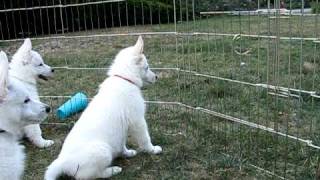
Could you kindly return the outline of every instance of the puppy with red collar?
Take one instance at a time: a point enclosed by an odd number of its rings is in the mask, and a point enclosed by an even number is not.
[[[162,152],[162,147],[152,145],[145,117],[145,111],[146,111],[144,99],[141,92],[141,87],[145,84],[150,84],[155,82],[157,77],[150,69],[146,58],[143,52],[144,43],[140,36],[135,45],[124,49],[119,52],[110,68],[108,73],[109,77],[101,84],[98,92],[66,138],[61,151],[57,159],[49,166],[45,176],[45,180],[53,180],[63,173],[78,179],[84,179],[107,178],[119,173],[122,171],[121,167],[115,166],[111,166],[113,159],[120,156],[128,157],[132,157],[136,155],[137,151],[132,149],[128,149],[126,144],[128,136],[131,136],[138,146],[140,150],[152,154],[158,154]]]

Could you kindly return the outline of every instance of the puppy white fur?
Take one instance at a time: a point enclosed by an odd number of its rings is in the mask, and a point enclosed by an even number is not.
[[[1,113],[0,122],[0,179],[3,180],[8,179],[13,180],[17,180],[21,178],[23,173],[24,167],[24,162],[25,156],[23,151],[24,147],[19,144],[17,139],[23,130],[24,127],[31,124],[40,123],[47,116],[47,112],[50,110],[48,106],[38,101],[29,98],[27,91],[27,89],[21,88],[22,84],[14,79],[9,79],[8,70],[8,61],[6,56],[4,52],[0,52],[0,115]]]
[[[40,54],[32,50],[32,45],[30,39],[26,39],[22,45],[14,55],[10,64],[9,74],[11,78],[15,78],[23,84],[23,88],[27,89],[31,98],[40,101],[37,89],[37,79],[40,78],[45,80],[49,77],[53,75],[53,69],[49,66],[45,64]],[[42,133],[39,124],[35,124],[24,127],[24,134],[32,143],[38,147],[42,148],[49,147],[55,143],[51,140],[46,140],[42,137]]]
[[[126,145],[127,137],[131,136],[138,145],[140,150],[153,154],[159,154],[163,149],[159,146],[154,146],[151,142],[146,121],[144,118],[145,112],[145,103],[140,89],[144,83],[154,83],[156,79],[156,75],[150,70],[145,56],[143,53],[143,41],[140,36],[138,40],[134,46],[124,49],[118,53],[108,73],[109,77],[101,85],[98,93],[91,102],[66,138],[61,151],[58,157],[48,168],[45,175],[45,180],[53,180],[63,173],[78,179],[108,178],[121,172],[122,168],[115,166],[111,166],[112,160],[118,156],[132,157],[137,154],[137,150],[127,149]]]

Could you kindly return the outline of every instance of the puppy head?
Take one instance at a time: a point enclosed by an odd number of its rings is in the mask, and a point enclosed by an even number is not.
[[[49,106],[43,103],[34,100],[29,97],[27,91],[21,89],[21,87],[14,87],[17,85],[12,85],[10,81],[10,84],[8,88],[9,90],[7,95],[5,99],[0,105],[0,112],[4,114],[5,118],[9,120],[13,123],[19,124],[19,126],[24,126],[32,124],[37,124],[44,120],[47,116],[50,111],[50,110]]]
[[[144,44],[143,40],[141,36],[140,35],[136,43],[133,47],[133,53],[137,56],[134,58],[134,62],[136,65],[136,69],[137,67],[140,75],[140,76],[144,83],[148,84],[155,83],[157,77],[154,72],[151,71],[149,67],[148,61],[143,52],[144,48]]]
[[[46,118],[47,114],[50,110],[49,106],[37,101],[30,99],[28,95],[28,91],[16,80],[9,80],[8,69],[8,60],[4,52],[0,52],[0,111],[3,121],[7,120],[9,124],[10,123],[15,123],[20,125],[18,126],[24,126],[41,122],[42,120]]]
[[[41,79],[46,80],[53,75],[54,70],[49,66],[44,63],[43,59],[40,54],[35,51],[32,50],[32,46],[31,41],[28,37],[22,45],[14,55],[12,60],[13,70],[21,71],[22,68],[26,73],[31,75],[33,77],[37,77]]]
[[[53,75],[54,69],[51,68],[51,67],[44,63],[44,62],[41,56],[38,52],[32,50],[31,53],[32,58],[31,61],[31,66],[32,64],[34,71],[35,69],[35,73],[38,77],[39,78],[47,81],[48,79],[48,77],[52,77]]]
[[[157,77],[154,72],[151,71],[148,64],[148,61],[143,52],[144,48],[144,44],[143,40],[141,36],[140,35],[135,45],[124,49],[119,52],[115,59],[114,63],[111,68],[111,71],[109,71],[109,75],[113,75],[125,70],[125,74],[130,77],[127,78],[133,77],[139,79],[144,83],[142,84],[150,84],[155,82],[157,78]]]

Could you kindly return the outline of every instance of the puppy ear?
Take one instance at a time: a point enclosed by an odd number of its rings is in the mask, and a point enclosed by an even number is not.
[[[0,53],[0,102],[3,101],[7,94],[8,90],[7,91],[8,77],[8,59],[6,55],[2,50]]]
[[[144,44],[143,40],[141,35],[140,35],[134,47],[135,47],[136,52],[140,54],[143,54]]]
[[[20,48],[24,48],[24,50],[29,51],[31,51],[32,47],[32,44],[30,38],[26,38],[24,41],[24,42]]]
[[[32,58],[31,56],[32,44],[30,39],[28,38],[24,40],[24,42],[13,57],[13,60],[17,59],[21,60],[24,65],[28,64],[30,63]]]

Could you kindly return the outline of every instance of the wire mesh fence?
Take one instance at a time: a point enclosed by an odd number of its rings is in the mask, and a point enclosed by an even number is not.
[[[146,179],[171,178],[175,177],[201,179],[237,178],[248,179],[318,179],[319,153],[320,146],[319,135],[320,126],[319,61],[319,13],[317,9],[319,2],[270,0],[262,1],[223,1],[224,4],[232,4],[232,9],[217,10],[220,1],[166,0],[157,2],[145,0],[135,1],[116,0],[108,1],[58,1],[52,1],[14,4],[6,1],[0,6],[0,48],[11,55],[17,50],[23,38],[32,37],[34,48],[44,56],[45,61],[56,69],[54,80],[39,83],[42,100],[49,103],[55,109],[71,95],[78,91],[84,91],[92,98],[97,91],[98,86],[106,77],[106,70],[119,50],[134,43],[138,35],[143,35],[146,47],[145,52],[154,70],[158,72],[160,79],[156,84],[143,90],[147,99],[148,111],[147,115],[152,135],[158,144],[163,144],[165,153],[158,157],[141,156],[129,161],[123,160],[115,161],[128,169],[117,178],[137,177]],[[28,162],[28,169],[35,171],[26,174],[26,179],[39,178],[43,176],[43,170],[58,153],[64,138],[80,114],[61,122],[53,113],[43,125],[45,135],[56,139],[59,143],[53,149],[37,154],[29,151],[29,156],[41,159],[37,163]],[[315,10],[310,10],[306,6],[309,2]]]

